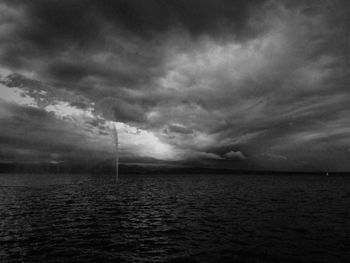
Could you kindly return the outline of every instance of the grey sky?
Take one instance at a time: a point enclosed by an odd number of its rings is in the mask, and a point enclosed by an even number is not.
[[[350,140],[349,52],[350,4],[346,1],[206,1],[202,0],[182,1],[6,1],[0,2],[0,162],[61,162],[102,161],[110,159],[113,153],[110,121],[117,121],[120,129],[121,161],[127,163],[162,163],[204,165],[242,169],[306,170],[350,170]]]

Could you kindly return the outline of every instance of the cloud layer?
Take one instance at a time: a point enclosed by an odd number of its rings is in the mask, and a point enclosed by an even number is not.
[[[348,161],[350,144],[349,128],[349,54],[350,4],[346,1],[223,1],[107,1],[0,1],[0,58],[1,90],[0,139],[2,148],[0,160],[77,161],[112,159],[113,152],[110,128],[111,121],[117,121],[121,130],[122,156],[125,162],[162,162],[185,163],[245,169],[314,170],[349,170],[350,165]]]

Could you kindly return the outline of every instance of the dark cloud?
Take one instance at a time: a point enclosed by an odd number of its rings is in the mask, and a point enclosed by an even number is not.
[[[49,113],[44,110],[26,106],[22,106],[1,102],[0,107],[1,111],[7,111],[12,112],[10,116],[1,118],[0,137],[0,147],[2,150],[0,154],[3,158],[8,160],[24,162],[32,161],[41,162],[49,162],[54,154],[56,160],[64,162],[85,161],[88,159],[95,159],[95,161],[102,161],[109,158],[111,149],[108,148],[100,149],[97,144],[92,143],[93,130],[88,130],[86,133],[83,128],[73,123],[63,120],[57,119],[53,113]],[[6,152],[9,152],[6,159]]]
[[[194,131],[186,127],[180,126],[182,125],[170,124],[172,125],[168,125],[169,131],[177,133],[188,134],[190,134]]]
[[[106,97],[99,101],[96,107],[97,111],[100,112],[109,119],[121,122],[134,123],[132,122],[141,123],[145,120],[145,113],[141,105],[137,105],[128,103],[127,101],[115,98]]]
[[[8,5],[15,5],[16,8],[20,8],[24,10],[23,17],[25,21],[23,26],[17,29],[17,32],[20,37],[29,44],[46,49],[65,48],[73,46],[75,48],[82,48],[98,37],[98,33],[102,29],[99,24],[93,10],[89,8],[89,4],[82,1],[46,1],[39,0],[35,1],[8,1]]]
[[[53,64],[47,69],[47,71],[48,75],[54,77],[55,79],[59,79],[63,81],[72,81],[76,82],[80,80],[85,76],[90,74],[90,70],[81,65],[64,62],[57,62]]]
[[[219,36],[223,33],[228,32],[237,36],[246,35],[251,31],[247,23],[252,9],[260,7],[264,1],[244,1],[240,0],[232,1],[223,0],[214,2],[205,0],[185,1],[160,1],[156,0],[142,1],[133,0],[129,1],[122,0],[112,1],[108,0],[98,1],[78,1],[36,0],[34,1],[4,1],[8,7],[19,11],[10,23],[11,27],[7,41],[5,45],[7,50],[3,55],[2,60],[13,67],[18,68],[24,67],[33,59],[40,57],[50,57],[63,54],[74,57],[75,53],[82,51],[90,52],[95,50],[110,49],[110,41],[113,36],[122,35],[130,39],[147,37],[147,41],[152,41],[160,35],[174,29],[179,28],[196,36],[204,34]],[[73,65],[67,65],[67,70],[60,69],[59,65],[54,65],[53,72],[58,71],[58,77],[62,76],[72,78],[75,72],[80,76],[81,70]],[[144,49],[140,48],[139,53],[145,53]],[[17,41],[16,45],[10,42]]]
[[[1,79],[2,85],[24,91],[23,95],[34,99],[39,109],[19,108],[6,108],[7,119],[1,119],[1,124],[19,130],[30,130],[33,138],[47,137],[52,149],[56,149],[50,137],[62,137],[59,143],[71,142],[74,148],[87,147],[88,151],[99,151],[96,142],[109,134],[104,122],[115,120],[149,132],[144,134],[145,138],[160,145],[157,158],[166,152],[177,160],[185,160],[237,167],[286,169],[345,168],[339,161],[326,162],[331,153],[343,161],[350,143],[348,137],[349,73],[349,55],[350,7],[348,1],[227,1],[206,1],[202,0],[184,1],[136,1],[131,0],[119,1],[15,1],[0,2],[0,13],[3,24],[0,28],[0,74],[7,76]],[[64,105],[66,111],[96,114],[95,118],[76,119],[54,111],[57,105]],[[12,155],[22,152],[16,148],[30,140],[15,133],[12,141],[15,146]],[[83,146],[85,140],[73,140],[73,123],[78,123],[79,130],[88,144]],[[55,122],[65,120],[64,131]],[[130,147],[127,157],[132,159],[134,148]],[[51,130],[49,124],[61,132],[62,136]],[[3,131],[2,136],[10,134],[10,130]],[[34,153],[39,146],[29,148]]]
[[[238,151],[229,151],[231,152],[227,152],[224,156],[229,159],[243,160],[247,159],[242,152]]]
[[[226,0],[218,1],[199,0],[187,1],[182,0],[173,2],[169,1],[151,0],[147,1],[127,0],[77,1],[38,0],[36,1],[8,1],[9,4],[19,5],[26,8],[27,15],[34,20],[31,29],[26,36],[39,44],[47,43],[62,39],[79,39],[82,44],[96,37],[96,32],[101,31],[100,23],[105,22],[114,26],[123,28],[137,34],[146,34],[168,30],[174,27],[183,27],[195,34],[218,34],[227,27],[239,31],[245,27],[250,14],[251,8],[261,6],[264,1],[235,0],[235,1]],[[54,37],[48,39],[47,34]]]
[[[196,36],[206,35],[219,37],[223,35],[233,36],[248,35],[249,29],[248,21],[252,10],[259,8],[265,1],[221,1],[217,2],[201,0],[189,1],[159,1],[155,0],[145,1],[111,1],[107,0],[99,1],[48,1],[37,0],[33,1],[4,1],[6,8],[10,10],[15,10],[15,14],[3,39],[2,50],[0,61],[15,70],[26,70],[35,68],[35,72],[41,80],[45,79],[63,86],[70,84],[90,89],[94,96],[97,92],[91,88],[91,78],[99,85],[110,86],[123,86],[135,87],[152,85],[152,78],[162,73],[163,69],[164,52],[169,52],[163,48],[173,30]]]

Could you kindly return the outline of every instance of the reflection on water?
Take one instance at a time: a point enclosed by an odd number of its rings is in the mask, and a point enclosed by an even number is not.
[[[350,243],[350,178],[343,177],[281,176],[229,176],[225,175],[181,176],[123,176],[117,186],[113,182],[115,178],[77,175],[0,175],[0,227],[0,262],[97,262],[198,262],[344,262],[350,258],[348,247]]]

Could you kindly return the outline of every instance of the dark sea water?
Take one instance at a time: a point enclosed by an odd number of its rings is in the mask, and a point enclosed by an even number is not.
[[[218,262],[350,262],[350,178],[345,177],[241,175],[212,175],[122,176],[118,184],[113,183],[112,178],[107,176],[57,175],[3,175],[0,180],[0,262]]]

